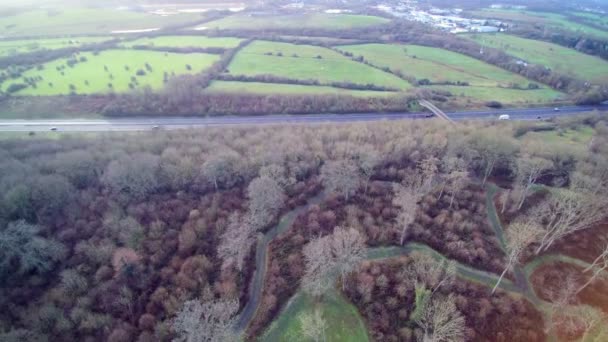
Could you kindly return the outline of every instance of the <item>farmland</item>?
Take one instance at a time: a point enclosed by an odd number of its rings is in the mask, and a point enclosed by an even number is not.
[[[258,30],[267,29],[307,29],[314,28],[330,30],[334,30],[367,27],[389,23],[389,19],[379,17],[362,15],[334,14],[316,13],[318,14],[268,16],[264,15],[237,14],[204,24],[198,27],[198,29],[223,29],[221,30],[234,29]]]
[[[76,60],[86,59],[70,67],[66,64],[66,58],[47,63],[42,66],[42,70],[32,69],[23,74],[24,78],[42,79],[36,83],[36,87],[30,86],[20,91],[19,95],[57,95],[68,94],[72,91],[79,94],[89,94],[128,91],[131,84],[134,89],[148,86],[157,90],[162,88],[165,72],[170,77],[174,75],[200,72],[209,66],[220,57],[215,55],[198,53],[194,54],[178,54],[149,51],[117,50],[107,50],[96,55],[92,53],[82,53],[76,56]],[[4,90],[9,85],[4,84]]]
[[[129,47],[142,46],[160,48],[166,47],[171,48],[234,48],[243,40],[232,37],[218,37],[192,36],[159,36],[157,37],[153,37],[143,38],[123,43],[122,46]]]
[[[411,87],[408,82],[393,75],[353,61],[332,50],[316,46],[300,45],[262,41],[255,41],[237,54],[228,69],[230,74],[251,76],[262,75],[273,75],[287,78],[304,80],[313,79],[323,82],[348,82],[361,85],[372,84],[379,86],[401,89],[407,89]]]
[[[70,37],[68,38],[59,38],[37,39],[15,40],[0,40],[0,57],[20,54],[43,50],[47,49],[50,50],[64,48],[68,48],[79,47],[87,44],[103,42],[113,39],[112,37]]]
[[[547,103],[551,103],[565,99],[566,95],[550,88],[546,88],[529,90],[523,90],[506,88],[484,87],[470,86],[466,87],[460,86],[447,86],[430,86],[425,88],[448,91],[454,96],[461,97],[466,101],[468,99],[474,102],[498,101],[502,103],[520,106]]]
[[[223,81],[214,81],[205,91],[211,93],[223,93],[221,92],[244,94],[281,94],[304,95],[345,95],[359,97],[383,97],[400,95],[396,92],[378,91],[349,90],[326,86],[312,86],[292,84],[263,83],[259,82],[245,82]]]
[[[78,9],[46,10],[36,10],[25,12],[12,16],[0,17],[0,25],[3,29],[2,36],[7,37],[40,36],[44,35],[101,34],[119,33],[123,31],[138,30],[151,30],[186,22],[194,22],[203,18],[198,14],[179,14],[167,16],[163,16],[146,13],[139,13],[127,11],[79,8]]]
[[[474,34],[467,37],[485,46],[500,49],[529,63],[542,65],[579,79],[592,82],[608,82],[608,62],[597,57],[587,55],[555,44],[522,38],[505,34]]]

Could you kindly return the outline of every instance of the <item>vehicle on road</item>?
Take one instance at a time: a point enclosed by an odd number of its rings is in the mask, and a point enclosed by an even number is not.
[[[560,108],[556,107],[554,109],[555,113],[556,112],[560,111]]]
[[[504,115],[500,115],[498,119],[498,120],[502,121],[506,120],[510,120],[510,116],[506,114],[502,114]]]
[[[52,127],[51,126],[50,131],[56,131],[59,129],[56,127]]]

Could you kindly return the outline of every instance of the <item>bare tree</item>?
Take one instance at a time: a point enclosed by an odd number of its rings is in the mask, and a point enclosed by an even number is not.
[[[433,184],[435,184],[439,169],[439,165],[440,161],[439,159],[433,156],[429,156],[418,163],[418,168],[423,178],[422,186],[427,192],[431,190]]]
[[[464,341],[465,337],[465,330],[466,326],[464,317],[458,310],[456,306],[454,297],[452,295],[442,298],[438,297],[428,301],[420,317],[415,322],[423,330],[423,336],[417,340],[424,342],[457,342]]]
[[[425,253],[416,252],[411,254],[412,261],[404,271],[409,279],[411,279],[414,283],[414,287],[418,289],[425,289],[430,291],[430,295],[434,294],[438,289],[453,282],[456,275],[456,266],[455,262],[446,259],[439,261]]]
[[[346,277],[363,259],[366,253],[366,249],[364,240],[359,231],[352,228],[348,228],[336,227],[331,237],[331,247],[337,272],[341,275],[343,290],[345,287]]]
[[[232,183],[237,172],[240,156],[236,151],[229,149],[224,149],[210,155],[208,157],[202,165],[202,172],[214,185],[216,191],[218,190],[220,185],[224,184],[228,185]]]
[[[410,186],[399,185],[394,187],[395,197],[394,195],[393,204],[400,208],[396,218],[397,225],[401,230],[400,244],[403,245],[406,237],[408,229],[415,220],[418,203],[422,195],[418,188]]]
[[[509,134],[496,130],[485,129],[472,135],[469,139],[464,152],[470,162],[482,175],[484,186],[490,174],[492,175],[496,167],[501,164],[509,164],[518,148]]]
[[[326,335],[327,323],[325,319],[323,318],[321,309],[316,308],[312,313],[307,312],[302,314],[298,317],[300,323],[301,335],[315,342],[326,341]]]
[[[507,258],[505,268],[491,292],[494,294],[506,273],[514,268],[514,266],[520,262],[520,259],[523,252],[530,244],[538,240],[538,239],[542,234],[542,229],[532,218],[526,218],[517,221],[511,224],[506,232],[506,248]]]
[[[249,208],[249,213],[252,223],[256,229],[262,228],[272,221],[273,218],[284,205],[285,204],[286,196],[281,186],[273,179],[266,177],[260,177],[253,180],[248,186]]]
[[[518,202],[517,210],[520,210],[529,194],[529,191],[543,173],[550,169],[554,165],[551,161],[544,158],[532,156],[527,154],[525,154],[516,160],[517,167],[517,181],[522,188]]]
[[[580,341],[586,341],[587,337],[592,330],[602,327],[608,323],[606,314],[605,314],[600,310],[588,305],[579,304],[565,308],[566,309],[559,313],[560,318],[558,322],[560,329],[573,334],[583,332]]]
[[[540,244],[536,250],[536,254],[546,250],[557,240],[575,232],[589,228],[601,222],[605,217],[605,213],[606,199],[598,195],[594,195],[582,189],[571,188],[566,189],[553,190],[549,198],[539,208],[538,213],[544,224],[544,232],[540,240]]]
[[[371,145],[367,144],[356,148],[355,151],[358,165],[363,176],[364,180],[364,192],[367,193],[369,182],[374,173],[375,170],[382,161],[382,158],[379,152]]]
[[[244,261],[255,239],[256,228],[250,223],[248,219],[241,217],[238,213],[234,213],[229,217],[227,227],[221,237],[220,243],[218,247],[218,256],[224,261],[224,267],[233,264],[239,271],[242,270]]]
[[[547,311],[547,318],[548,324],[545,328],[545,333],[547,333],[560,324],[559,315],[566,310],[569,306],[573,304],[576,299],[576,293],[578,286],[578,278],[572,273],[568,273],[563,279],[560,284],[553,284],[556,286],[544,287],[542,290],[551,303]]]
[[[580,292],[598,278],[604,279],[608,279],[608,272],[606,271],[608,268],[608,244],[599,256],[582,272],[587,273],[591,273],[591,276],[585,284],[580,287],[577,291],[578,294]]]
[[[203,302],[199,300],[190,300],[185,303],[173,321],[173,328],[178,337],[173,341],[182,342],[213,342],[238,341],[239,337],[233,330],[233,326],[236,320],[236,315],[239,308],[239,304],[238,300],[211,300]]]
[[[284,189],[296,183],[296,178],[292,177],[284,166],[275,164],[271,164],[262,167],[259,173],[260,177],[266,177],[274,180]]]
[[[361,176],[360,171],[356,164],[351,160],[341,160],[339,161],[334,161],[328,162],[321,168],[321,174],[324,185],[329,191],[335,192],[341,195],[348,201],[349,197],[354,194],[356,190],[360,187],[361,181]]]
[[[304,246],[303,253],[305,258],[306,266],[305,274],[303,278],[303,289],[307,292],[315,297],[320,297],[328,291],[332,286],[330,274],[335,270],[335,263],[332,255],[330,235],[313,239]]]

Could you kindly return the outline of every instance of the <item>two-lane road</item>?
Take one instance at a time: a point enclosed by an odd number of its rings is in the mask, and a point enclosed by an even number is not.
[[[425,119],[429,113],[354,113],[352,114],[318,114],[284,115],[246,116],[190,117],[141,117],[118,119],[93,119],[19,120],[0,120],[0,131],[11,132],[48,131],[52,130],[72,132],[125,131],[138,131],[158,129],[177,129],[222,126],[245,125],[302,124],[372,121],[406,119]],[[608,110],[608,105],[600,106],[575,106],[561,107],[558,112],[551,108],[537,108],[458,112],[446,113],[450,118],[457,121],[462,120],[480,120],[497,119],[499,115],[505,114],[509,115],[511,120],[534,120],[573,115],[594,110]]]

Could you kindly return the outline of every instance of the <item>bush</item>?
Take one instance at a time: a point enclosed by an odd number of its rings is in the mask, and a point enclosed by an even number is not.
[[[27,86],[26,84],[18,83],[14,83],[10,85],[9,86],[6,90],[7,93],[14,93],[26,88],[27,88]]]
[[[138,71],[137,69],[136,75],[139,76],[145,76],[146,74],[146,72],[144,70],[140,69]]]

